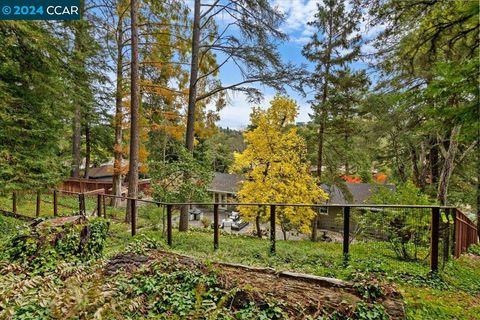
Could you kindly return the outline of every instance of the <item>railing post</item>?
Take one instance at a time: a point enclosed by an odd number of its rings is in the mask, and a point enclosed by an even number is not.
[[[343,257],[345,261],[348,261],[349,253],[349,245],[350,241],[349,237],[350,231],[350,207],[344,207],[343,210]]]
[[[270,208],[270,252],[271,254],[275,254],[276,250],[276,226],[275,215],[276,207],[275,205],[271,205]]]
[[[12,207],[13,213],[17,213],[17,194],[15,190],[12,194]]]
[[[172,246],[172,206],[173,205],[169,204],[167,206],[167,244],[170,246]]]
[[[312,221],[312,227],[311,240],[314,242],[318,241],[317,240],[317,234],[318,216],[318,212],[316,212],[320,209],[318,208],[319,207],[315,208],[315,215]]]
[[[81,214],[85,215],[86,211],[85,202],[85,197],[84,193],[80,193],[78,194],[79,198],[79,208],[80,214]]]
[[[106,210],[106,203],[105,196],[106,195],[102,194],[102,200],[103,212],[103,216],[106,220],[107,217]]]
[[[36,200],[36,217],[39,217],[40,213],[40,205],[41,195],[40,191],[37,191]]]
[[[54,216],[57,216],[58,214],[58,203],[57,194],[57,190],[54,190],[53,193],[53,212]]]
[[[131,232],[132,236],[135,236],[136,234],[137,214],[136,199],[130,199],[131,203],[130,208],[131,212]]]
[[[430,250],[431,248],[430,257],[430,268],[432,272],[438,272],[438,260],[439,238],[439,233],[440,215],[440,211],[438,207],[433,207],[431,214],[431,239]]]
[[[453,257],[457,257],[456,252],[456,227],[457,229],[456,214],[457,216],[456,208],[452,208],[450,212],[453,220],[452,235],[452,239],[451,248]]]
[[[449,261],[449,257],[450,255],[449,253],[451,245],[450,244],[451,231],[450,216],[452,209],[448,208],[447,207],[444,211],[447,221],[445,225],[444,223],[443,234],[443,255],[442,253],[443,266],[445,266],[445,263]]]
[[[217,250],[219,247],[219,225],[218,227],[219,219],[219,211],[218,213],[219,206],[218,204],[214,204],[214,250]]]
[[[97,194],[97,216],[100,217],[101,217],[102,203],[102,199],[101,194]]]

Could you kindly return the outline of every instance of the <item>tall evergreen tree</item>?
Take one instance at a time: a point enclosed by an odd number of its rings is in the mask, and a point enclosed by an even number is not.
[[[191,45],[191,53],[190,78],[185,145],[188,150],[193,151],[195,136],[196,105],[206,104],[208,100],[215,99],[218,105],[223,105],[225,101],[224,96],[227,91],[238,91],[246,93],[253,100],[258,100],[261,96],[260,91],[248,84],[261,83],[282,91],[285,85],[294,86],[300,90],[300,86],[295,85],[303,74],[303,70],[292,65],[283,63],[278,52],[278,43],[287,39],[287,35],[280,30],[280,26],[285,17],[267,1],[253,1],[245,0],[237,1],[229,0],[203,4],[201,0],[194,0],[193,29]],[[225,86],[218,80],[204,83],[208,77],[219,73],[221,68],[228,63],[233,63],[242,79],[237,82]],[[203,71],[199,69],[203,61],[210,56],[218,56],[223,57],[215,64]],[[185,232],[188,228],[188,212],[183,208],[181,215],[179,229]],[[234,21],[217,28],[216,17],[222,14],[227,14]],[[203,84],[203,93],[198,88]]]
[[[312,36],[310,42],[304,46],[302,53],[307,59],[315,64],[315,68],[310,77],[309,82],[316,91],[313,107],[314,112],[313,117],[314,122],[318,125],[317,158],[317,176],[322,180],[322,172],[324,165],[325,131],[330,117],[336,107],[331,99],[334,92],[331,88],[341,80],[341,73],[338,72],[343,69],[350,63],[357,59],[360,52],[360,43],[361,39],[357,32],[361,16],[357,6],[353,6],[350,11],[346,10],[348,1],[325,0],[317,5],[317,12],[314,20],[308,23],[308,25],[314,27],[316,32]]]
[[[44,23],[30,21],[0,21],[0,188],[0,192],[19,190],[38,190],[55,185],[68,170],[64,167],[66,159],[64,133],[69,131],[65,125],[67,119],[71,117],[68,98],[65,94],[68,90],[69,70],[65,64],[64,57],[67,50],[67,43],[54,35]]]

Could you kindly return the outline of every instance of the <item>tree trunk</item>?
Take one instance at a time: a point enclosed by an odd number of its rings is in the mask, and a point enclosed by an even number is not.
[[[410,146],[410,152],[412,165],[413,177],[414,183],[418,186],[416,187],[420,187],[420,180],[419,182],[420,171],[418,165],[418,158],[416,149],[414,146]]]
[[[284,224],[284,222],[283,222],[280,224],[284,240],[287,240],[287,232],[286,228]]]
[[[332,45],[332,33],[333,23],[332,18],[330,15],[329,23],[328,42],[326,50],[326,58],[324,79],[323,83],[322,92],[322,97],[321,106],[322,110],[319,111],[320,115],[320,124],[318,136],[318,148],[317,157],[318,155],[317,164],[317,174],[319,182],[321,182],[322,174],[323,158],[324,138],[324,134],[328,112],[326,108],[326,104],[328,97],[328,81],[330,69],[330,65]]]
[[[193,151],[194,137],[195,111],[196,104],[197,82],[199,65],[200,25],[200,16],[201,4],[200,0],[195,0],[194,7],[193,33],[192,38],[192,53],[190,74],[189,91],[188,110],[186,134],[186,147],[189,151]]]
[[[77,178],[80,176],[81,152],[81,108],[79,103],[75,103],[74,111],[73,126],[72,148],[73,160],[73,164],[72,177]]]
[[[425,154],[425,150],[423,142],[420,145],[420,153],[416,148],[416,147],[412,145],[410,146],[411,154],[412,167],[413,173],[413,178],[417,186],[423,192],[425,191],[426,183],[426,172]]]
[[[431,183],[434,186],[436,186],[438,182],[439,178],[439,151],[438,147],[437,142],[433,141],[433,145],[430,151],[429,159],[430,163]]]
[[[76,178],[80,178],[81,152],[81,105],[80,101],[74,101],[74,114],[72,126],[73,127],[72,144],[72,152],[73,162],[72,177]],[[78,64],[79,69],[84,68],[84,62],[81,56],[82,50],[83,50],[82,39],[81,37],[84,32],[82,22],[81,20],[76,23],[75,32],[75,40],[74,47],[75,59],[75,63]],[[82,17],[85,10],[85,0],[80,0],[80,17]]]
[[[420,145],[420,149],[419,162],[421,166],[419,182],[420,182],[420,187],[422,191],[426,191],[425,190],[427,182],[426,181],[428,172],[428,168],[426,156],[426,148],[424,143],[423,141]]]
[[[323,118],[323,114],[322,117],[318,134],[318,146],[317,157],[318,155],[317,164],[317,175],[320,182],[321,180],[323,162],[323,156],[324,136],[324,132],[325,124]]]
[[[130,132],[129,176],[128,187],[128,196],[131,198],[136,198],[138,190],[139,143],[139,92],[138,83],[139,75],[138,52],[138,28],[137,24],[138,6],[137,0],[131,0],[131,99]],[[131,222],[130,210],[131,201],[127,201],[127,208],[125,218],[125,222]]]
[[[123,28],[123,18],[119,17],[118,27],[117,46],[116,85],[116,103],[114,123],[115,130],[114,153],[114,171],[112,185],[112,194],[116,196],[121,196],[122,182],[122,162],[123,158],[122,145],[122,135],[123,113],[122,107],[123,91],[123,53],[122,55],[124,37]],[[117,207],[120,201],[118,198],[111,198],[111,206]]]
[[[458,142],[457,138],[459,134],[461,126],[455,126],[452,130],[450,136],[449,146],[445,153],[444,157],[444,161],[440,175],[437,197],[439,200],[441,205],[447,205],[448,187],[451,175],[453,171],[454,167],[454,162],[458,149]]]
[[[192,53],[190,74],[189,93],[187,116],[186,139],[186,147],[189,151],[193,152],[194,138],[195,112],[196,101],[197,83],[199,64],[200,26],[200,16],[201,4],[200,0],[195,0],[194,7],[193,33],[192,38]],[[188,209],[186,206],[181,208],[179,227],[179,231],[188,231]],[[185,179],[189,178],[187,173]]]
[[[87,118],[87,122],[85,126],[85,143],[86,147],[85,160],[85,168],[84,177],[88,179],[89,177],[89,170],[91,158],[91,137],[90,126]]]

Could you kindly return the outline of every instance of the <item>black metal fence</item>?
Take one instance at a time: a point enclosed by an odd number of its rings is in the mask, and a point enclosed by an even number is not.
[[[407,260],[429,260],[430,270],[437,272],[440,260],[446,261],[455,253],[458,257],[458,242],[465,237],[459,233],[458,219],[466,220],[464,215],[459,216],[457,208],[440,206],[369,204],[306,204],[268,203],[229,203],[229,206],[252,206],[268,208],[268,214],[270,249],[270,253],[276,254],[278,212],[287,207],[300,208],[312,208],[318,212],[313,231],[316,235],[319,229],[324,232],[336,231],[341,239],[343,258],[344,262],[348,262],[352,255],[351,251],[352,247],[360,251],[367,247],[362,245],[368,242],[368,250],[378,251],[387,246],[401,258]],[[174,208],[184,206],[208,206],[213,209],[213,250],[218,250],[220,236],[219,207],[223,203],[169,203],[98,193],[78,193],[58,190],[54,190],[48,196],[35,193],[36,200],[35,217],[41,216],[41,200],[50,202],[52,206],[52,212],[46,216],[68,215],[68,212],[93,215],[106,218],[123,219],[107,212],[112,199],[117,199],[125,204],[129,201],[131,233],[133,237],[137,232],[137,227],[139,203],[144,203],[152,205],[166,211],[166,218],[162,226],[166,226],[166,238],[168,245],[173,246],[173,216]],[[18,195],[14,193],[12,197],[12,213],[17,214]],[[330,218],[330,224],[321,225],[322,215]],[[477,239],[470,238],[470,243],[476,243]]]

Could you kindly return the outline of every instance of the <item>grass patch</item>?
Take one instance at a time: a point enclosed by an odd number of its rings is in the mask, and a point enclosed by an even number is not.
[[[57,208],[59,216],[68,216],[79,212],[79,201],[77,195],[70,195],[58,193],[57,200]],[[34,217],[36,216],[36,194],[32,193],[25,194],[17,194],[17,213],[27,216]],[[39,217],[49,217],[53,216],[54,209],[53,206],[53,193],[46,194],[41,194],[40,199],[40,210]],[[0,197],[0,209],[8,211],[13,211],[12,195],[6,196]],[[90,197],[86,197],[85,199],[87,211],[96,209],[96,198]]]

